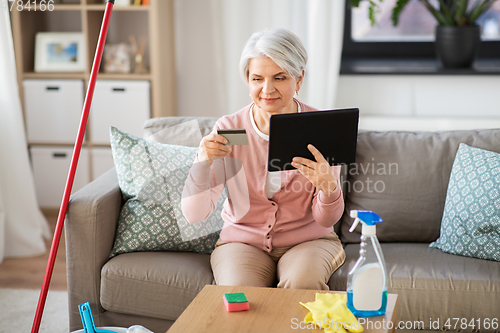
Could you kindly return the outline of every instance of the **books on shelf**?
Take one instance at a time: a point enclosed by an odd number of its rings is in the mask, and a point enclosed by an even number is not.
[[[133,6],[131,5],[138,6],[145,6],[149,5],[150,0],[115,0],[115,5],[118,6]]]

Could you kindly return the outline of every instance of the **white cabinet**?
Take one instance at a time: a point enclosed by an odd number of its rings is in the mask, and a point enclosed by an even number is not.
[[[66,143],[75,141],[83,107],[83,95],[84,93],[83,80],[55,80],[25,79],[23,82],[27,132],[28,141],[31,143]]]
[[[149,81],[131,80],[97,80],[90,116],[90,123],[91,139],[93,143],[100,144],[110,144],[109,133],[110,126],[114,126],[125,132],[141,137],[143,132],[143,125],[146,120],[150,118],[150,85]]]
[[[59,207],[62,199],[71,161],[73,150],[71,147],[41,146],[30,147],[30,152],[37,197],[40,207],[49,208]],[[80,189],[89,182],[88,149],[82,148],[72,190],[73,193]]]
[[[103,147],[93,147],[91,155],[92,163],[92,171],[93,179],[95,179],[111,169],[115,167],[113,159],[111,148]]]
[[[41,207],[56,208],[60,205],[72,155],[73,148],[81,118],[85,94],[83,80],[24,79],[23,83],[25,102],[25,118],[38,200]],[[146,80],[97,80],[92,106],[88,122],[86,140],[80,156],[73,188],[73,192],[81,188],[89,182],[114,167],[111,149],[101,145],[109,145],[109,126],[115,126],[124,131],[141,137],[143,132],[143,124],[151,115],[150,96],[150,82]]]

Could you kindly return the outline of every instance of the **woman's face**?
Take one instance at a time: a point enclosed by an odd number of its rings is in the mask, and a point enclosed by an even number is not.
[[[268,57],[250,58],[249,65],[249,76],[248,76],[250,95],[257,108],[269,114],[290,113],[295,111],[293,99],[295,92],[299,90],[302,83],[303,75],[296,79],[278,66],[273,60]]]

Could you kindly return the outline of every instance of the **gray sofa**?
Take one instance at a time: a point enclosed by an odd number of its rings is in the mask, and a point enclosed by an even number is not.
[[[450,329],[444,326],[448,318],[466,318],[468,323],[473,319],[500,318],[500,262],[477,259],[448,254],[427,245],[439,237],[441,220],[451,168],[459,142],[500,153],[500,129],[489,130],[436,132],[384,132],[360,131],[358,141],[357,166],[350,166],[343,180],[346,209],[343,217],[335,227],[344,244],[347,258],[343,266],[328,281],[332,290],[345,290],[348,272],[358,258],[360,227],[352,234],[347,233],[352,221],[347,212],[352,209],[368,209],[377,212],[384,220],[377,230],[387,265],[389,277],[389,292],[399,294],[399,309],[398,320],[403,322],[403,328],[430,330],[430,323],[439,320],[439,329]],[[65,224],[70,321],[70,331],[81,328],[77,305],[89,301],[97,326],[127,326],[140,324],[156,332],[165,332],[205,285],[214,283],[208,255],[195,253],[159,252],[121,254],[109,260],[122,201],[115,170],[110,171],[72,195]],[[152,119],[145,124],[145,135],[169,143],[194,145],[211,130],[216,118],[187,118],[174,117]],[[183,122],[198,120],[200,132],[192,131],[192,127],[183,128]],[[164,128],[180,124],[173,129],[174,136],[162,137]],[[471,327],[461,329],[451,320],[451,331],[472,331]]]

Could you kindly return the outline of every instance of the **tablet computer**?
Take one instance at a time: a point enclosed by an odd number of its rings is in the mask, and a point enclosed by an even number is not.
[[[318,111],[273,115],[270,118],[269,148],[268,159],[268,171],[279,171],[296,169],[291,165],[293,157],[304,157],[316,161],[311,152],[307,148],[308,143],[314,145],[331,165],[348,164],[355,162],[356,154],[359,108],[347,109]]]

